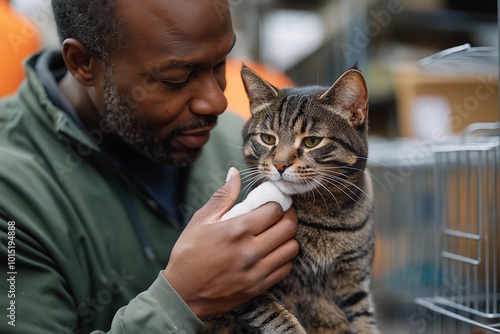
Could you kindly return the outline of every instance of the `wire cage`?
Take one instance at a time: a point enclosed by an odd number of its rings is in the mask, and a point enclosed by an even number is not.
[[[491,331],[500,333],[500,142],[499,137],[483,137],[477,138],[469,136],[470,131],[466,131],[463,142],[453,144],[439,145],[434,148],[435,166],[435,210],[436,228],[435,241],[438,246],[436,254],[436,267],[434,281],[434,293],[433,297],[415,299],[418,304],[434,311]],[[498,122],[492,126],[488,125],[489,129],[498,129]],[[481,126],[473,125],[470,129],[477,130]]]
[[[381,331],[388,334],[414,333],[439,334],[464,334],[492,332],[500,333],[500,138],[499,123],[471,123],[460,137],[456,135],[390,140],[371,140],[368,166],[374,180],[374,195],[378,208],[374,213],[377,236],[372,284],[377,305],[377,311]],[[453,80],[463,75],[472,75],[471,96],[477,91],[476,78],[498,72],[498,47],[472,47],[467,44],[440,52],[420,61],[419,66],[423,72]],[[491,104],[481,104],[488,115],[495,111]],[[427,120],[429,128],[442,126]],[[456,111],[450,108],[451,119]],[[472,121],[463,115],[462,121]]]

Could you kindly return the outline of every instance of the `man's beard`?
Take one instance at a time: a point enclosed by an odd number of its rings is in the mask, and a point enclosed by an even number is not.
[[[104,80],[104,107],[101,116],[109,127],[117,134],[132,148],[152,161],[160,164],[172,166],[185,166],[190,164],[201,154],[201,149],[187,149],[182,152],[175,152],[171,146],[171,141],[174,136],[182,132],[210,126],[216,123],[217,117],[212,115],[206,116],[200,116],[196,121],[189,124],[180,126],[175,128],[163,138],[159,138],[150,126],[146,124],[133,114],[134,110],[128,102],[126,95],[119,93],[116,85],[111,82],[110,77],[111,72],[108,68]]]

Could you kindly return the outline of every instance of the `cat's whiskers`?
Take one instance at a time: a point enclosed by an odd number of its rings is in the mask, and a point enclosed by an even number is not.
[[[244,169],[243,168],[240,172],[239,170],[241,176],[242,176],[254,173],[259,173],[259,168],[258,166],[248,168]]]
[[[240,174],[245,171],[249,169],[247,163],[244,162],[240,163],[234,162],[230,165],[232,166],[238,169],[238,170]],[[252,166],[251,168],[253,168]]]
[[[316,84],[318,87],[319,83],[320,67],[320,61],[318,61],[317,76],[317,80]]]
[[[347,165],[342,165],[344,166],[321,166],[318,168],[325,169],[333,170],[346,169],[354,170],[358,171],[363,172],[366,170],[358,168]]]
[[[229,143],[225,143],[225,145],[230,146],[228,147],[236,148],[240,150],[242,150],[244,147],[241,145],[237,145]]]
[[[335,182],[335,180],[329,180],[323,177],[319,177],[322,182],[325,182],[336,188],[349,198],[354,202],[358,204],[359,204],[358,200],[355,199],[348,194],[344,189],[348,189],[349,188],[346,188],[342,189],[343,184],[340,182]],[[363,202],[362,204],[364,204]]]
[[[246,181],[247,180],[261,175],[261,172],[257,170],[253,170],[255,171],[246,171],[243,173],[239,175],[241,175],[241,179],[242,181]]]
[[[249,192],[253,187],[255,184],[264,179],[265,181],[266,177],[261,175],[258,175],[254,178],[256,179],[252,181],[241,190],[242,193],[244,193],[244,197],[248,197],[247,196]]]
[[[378,214],[380,212],[379,209],[378,204],[380,204],[381,203],[374,198],[374,197],[369,195],[364,191],[355,185],[354,186],[363,192],[370,201],[368,205],[364,199],[362,202],[363,205],[372,210],[376,213]],[[361,199],[358,194],[354,193],[351,189],[347,188],[344,188],[350,191],[356,197],[361,200]],[[329,180],[331,181],[330,183],[329,181],[325,179],[323,180],[335,186],[332,182],[336,182],[334,181],[336,180]],[[336,184],[346,180],[341,179],[343,180],[336,181],[338,183]],[[360,202],[356,201],[354,202],[358,203]]]
[[[326,177],[331,179],[335,179],[337,183],[343,182],[357,189],[365,195],[370,201],[372,203],[375,205],[379,204],[379,203],[374,197],[370,195],[365,191],[357,185],[348,180],[348,176],[345,176],[345,179],[338,176],[329,174],[330,173],[326,173],[318,172],[321,173],[323,177]],[[360,198],[355,192],[348,188],[345,189],[348,189],[354,195]],[[365,202],[364,200],[362,204],[369,206]]]
[[[347,177],[347,175],[345,179],[335,175],[333,175],[319,171],[318,174],[324,177],[335,179],[335,180],[343,182],[355,188],[361,192],[372,201],[374,201],[376,200],[361,188],[357,185],[348,180]],[[347,188],[345,189],[349,189],[350,190],[351,189]],[[355,194],[354,191],[353,194]]]
[[[260,176],[261,175],[257,172],[254,172],[256,173],[246,175],[241,178],[242,183],[243,182],[246,182]]]
[[[332,192],[324,185],[319,181],[315,179],[310,179],[313,181],[317,183],[329,193],[335,201],[339,209],[341,209],[341,208],[336,198]],[[326,202],[326,201],[321,193],[317,187],[313,188],[318,191],[318,192],[325,202],[325,205],[327,209],[327,213],[328,211],[328,205]]]
[[[321,193],[313,183],[314,179],[309,179],[311,180],[305,180],[305,181],[312,190],[306,194],[308,194],[308,196],[312,195],[313,197],[313,206],[315,206],[315,201],[316,197],[315,194],[315,190],[320,195],[325,203],[326,208],[328,213],[328,206],[325,199],[324,198]]]
[[[351,189],[345,186],[341,181],[346,181],[344,180],[338,180],[331,178],[322,177],[321,180],[335,187],[342,192],[354,202],[358,204],[361,204],[370,207],[366,202],[366,200],[364,200],[357,194]],[[347,191],[349,191],[352,195],[351,197]],[[344,189],[343,189],[339,186],[344,186]]]
[[[383,188],[386,193],[390,193],[389,192],[385,187],[381,181],[372,173],[365,169],[361,169],[346,165],[347,166],[336,166],[322,167],[320,168],[329,169],[347,169],[352,170],[361,171],[367,174],[379,184]]]
[[[257,167],[253,167],[240,171],[240,176],[242,181],[244,181],[248,179],[259,175],[260,173],[259,168]]]
[[[355,158],[365,160],[368,162],[368,161],[373,162],[390,170],[394,170],[394,167],[388,165],[382,162],[369,157],[363,157],[355,156]],[[381,181],[371,173],[369,172],[367,172],[373,179],[377,181],[377,182],[384,190],[388,195],[390,193]]]
[[[340,181],[348,183],[350,183],[348,184],[355,187],[361,191],[370,199],[373,204],[373,209],[375,212],[379,212],[378,207],[378,205],[382,203],[381,202],[375,199],[375,198],[372,194],[371,196],[358,186],[348,180],[349,177],[341,173],[334,171],[330,170],[333,169],[337,169],[337,167],[321,167],[321,170],[332,177],[337,177],[339,182]],[[364,172],[368,174],[374,179],[378,181],[377,178],[370,173],[365,170],[364,171]],[[363,170],[359,169],[355,170],[363,171]],[[349,169],[353,169],[355,168],[346,168]],[[345,177],[345,179],[340,177]],[[336,175],[331,175],[331,174],[335,174]]]
[[[262,178],[261,172],[259,166],[253,166],[242,170],[240,172],[241,181],[243,182],[249,180],[251,180],[242,190],[242,191],[249,187],[250,187],[254,184],[256,180],[252,179],[257,179],[258,182],[259,178]]]
[[[364,160],[374,162],[384,167],[391,169],[393,169],[394,168],[382,162],[369,157],[365,157],[355,156],[355,158]]]
[[[242,173],[246,171],[253,170],[258,170],[259,168],[259,166],[249,166],[251,167],[247,167],[241,170],[240,169],[240,173]]]
[[[303,180],[305,181],[301,181],[301,182],[312,189],[312,191],[307,192],[308,198],[312,195],[313,199],[313,206],[315,206],[315,194],[314,189],[315,191],[315,187],[316,186],[312,185],[312,182],[308,180]]]
[[[305,177],[301,175],[297,177],[296,177],[294,182],[298,182],[299,183],[301,187],[307,188],[311,189],[305,193],[309,194],[315,187],[309,180],[313,178],[309,177]]]
[[[328,168],[319,167],[317,173],[319,173],[321,172],[329,174],[329,175],[333,174],[339,177],[344,177],[346,180],[349,179],[349,176],[345,175],[345,173],[336,171],[329,170],[325,170]]]

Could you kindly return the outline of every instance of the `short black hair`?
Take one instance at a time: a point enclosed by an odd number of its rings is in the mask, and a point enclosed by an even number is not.
[[[59,36],[63,42],[66,38],[74,38],[80,41],[83,45],[89,49],[91,53],[99,59],[108,62],[111,52],[121,47],[121,43],[122,33],[120,29],[120,23],[116,14],[118,0],[52,0],[52,5]]]

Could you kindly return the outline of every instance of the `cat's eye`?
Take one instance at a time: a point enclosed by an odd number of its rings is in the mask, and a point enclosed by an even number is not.
[[[264,143],[268,145],[274,145],[276,142],[276,138],[274,136],[267,134],[261,134],[261,138]]]
[[[303,142],[304,142],[304,145],[308,148],[312,148],[317,146],[322,140],[322,138],[318,137],[306,137]]]

